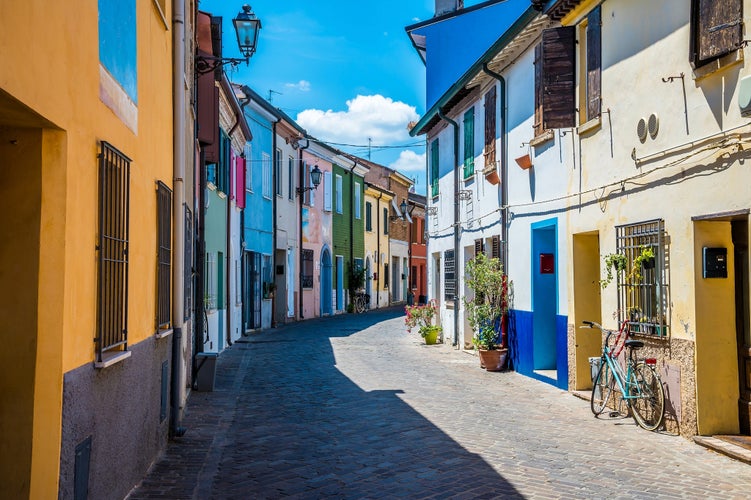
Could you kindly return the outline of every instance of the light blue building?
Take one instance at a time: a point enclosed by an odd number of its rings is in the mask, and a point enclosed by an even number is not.
[[[254,138],[245,150],[246,162],[245,202],[242,221],[243,255],[243,322],[245,331],[271,327],[272,301],[274,277],[273,272],[273,253],[274,213],[273,179],[274,124],[278,119],[275,109],[247,85],[235,89],[243,106],[245,118]]]

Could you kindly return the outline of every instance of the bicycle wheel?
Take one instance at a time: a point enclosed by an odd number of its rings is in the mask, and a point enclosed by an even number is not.
[[[640,361],[634,368],[633,375],[636,385],[634,391],[638,397],[630,400],[633,416],[638,425],[647,430],[652,431],[658,428],[662,424],[664,413],[664,397],[663,386],[660,378],[656,371],[650,366]]]
[[[610,399],[613,388],[614,382],[613,374],[609,366],[606,361],[602,358],[600,367],[594,381],[591,396],[591,410],[595,416],[600,415],[606,408]]]
[[[355,311],[358,313],[363,313],[365,309],[365,306],[363,297],[359,296],[355,298]]]

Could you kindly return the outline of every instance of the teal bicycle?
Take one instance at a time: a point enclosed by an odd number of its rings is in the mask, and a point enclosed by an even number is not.
[[[599,323],[584,320],[582,328],[599,328],[606,336],[599,369],[593,383],[591,398],[591,409],[595,416],[602,414],[608,407],[616,410],[610,414],[617,414],[621,402],[625,402],[637,424],[648,431],[656,430],[662,423],[665,409],[664,392],[662,382],[655,368],[656,358],[636,359],[635,352],[645,345],[642,341],[629,339],[629,331],[628,322],[624,321],[618,331],[606,330]],[[628,351],[624,365],[618,358],[624,348]],[[619,395],[622,401],[617,401]],[[614,341],[612,337],[617,333]]]

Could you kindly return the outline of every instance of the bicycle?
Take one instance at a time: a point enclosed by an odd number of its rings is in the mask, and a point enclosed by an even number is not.
[[[358,292],[354,294],[353,304],[354,306],[354,311],[357,313],[362,313],[369,309],[370,295],[362,292]]]
[[[598,323],[584,320],[582,328],[597,328],[607,334],[602,352],[600,366],[593,383],[591,398],[591,410],[596,417],[602,414],[609,402],[613,408],[617,397],[616,388],[629,408],[636,423],[646,430],[653,431],[662,424],[665,406],[663,385],[659,376],[655,369],[656,358],[636,359],[635,352],[645,345],[642,341],[629,339],[628,321],[623,322],[612,345],[611,338],[616,332],[612,330],[607,330]],[[625,367],[617,359],[625,347],[628,351]],[[613,395],[613,402],[609,401]]]

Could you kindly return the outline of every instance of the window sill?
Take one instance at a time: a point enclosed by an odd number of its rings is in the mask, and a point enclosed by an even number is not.
[[[471,174],[464,176],[463,177],[463,181],[466,183],[474,180],[475,174],[474,170]]]
[[[546,130],[541,134],[536,136],[530,140],[529,145],[533,147],[539,146],[552,140],[554,136],[553,130]]]
[[[156,332],[155,337],[158,339],[160,339],[168,337],[172,334],[174,330],[171,328],[169,329],[161,329]]]
[[[698,81],[730,67],[743,62],[744,58],[743,53],[743,49],[739,49],[699,67],[693,69],[693,76],[694,80]]]
[[[131,357],[132,351],[117,351],[109,353],[104,353],[102,362],[94,362],[94,367],[98,369],[103,369],[123,361],[128,358]]]
[[[601,127],[601,119],[602,115],[598,115],[598,116],[584,123],[577,127],[577,131],[578,135],[584,135],[599,130]]]

